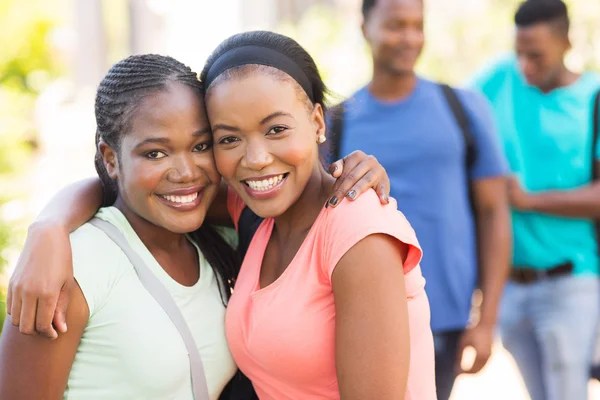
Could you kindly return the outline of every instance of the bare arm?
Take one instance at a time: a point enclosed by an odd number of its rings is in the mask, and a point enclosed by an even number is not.
[[[101,184],[99,178],[90,178],[85,180],[77,182],[64,188],[57,193],[44,208],[34,223],[35,224],[45,224],[49,223],[64,226],[69,232],[73,232],[93,217],[102,204],[103,193]]]
[[[467,330],[463,336],[459,348],[458,362],[460,362],[464,348],[471,346],[476,350],[476,358],[470,369],[461,372],[477,373],[484,367],[491,354],[498,309],[504,286],[508,277],[511,259],[511,233],[506,178],[502,177],[478,180],[474,184],[474,197],[477,226],[477,233],[479,240],[479,285],[482,295],[482,302],[480,308],[480,317],[477,325]]]
[[[397,240],[382,234],[375,234],[367,237],[351,248],[338,263],[332,275],[332,280],[336,311],[336,366],[341,399],[345,400],[394,399],[403,399],[406,391],[408,376],[410,354],[408,309],[402,264],[407,254],[408,246],[399,246]]]
[[[511,203],[516,210],[526,211],[572,218],[600,219],[600,181],[594,181],[588,185],[573,189],[567,190],[557,190],[535,193],[525,192],[517,180],[513,177],[510,181],[510,197]],[[600,172],[600,161],[595,161],[595,169]]]
[[[73,273],[69,233],[75,230],[88,221],[96,212],[102,203],[102,187],[98,178],[92,178],[65,187],[54,196],[35,221],[29,228],[26,242],[10,281],[7,296],[7,312],[13,325],[18,326],[23,334],[32,334],[36,331],[50,338],[56,338],[58,334],[57,330],[64,333],[67,329],[65,314],[73,282]]]
[[[20,334],[18,329],[6,321],[0,341],[0,398],[5,399],[34,400],[43,399],[58,400],[63,398],[70,371],[80,339],[89,317],[89,311],[81,290],[77,287],[74,291],[67,315],[67,319],[71,328],[68,332],[56,340],[50,341],[40,336],[29,336]]]

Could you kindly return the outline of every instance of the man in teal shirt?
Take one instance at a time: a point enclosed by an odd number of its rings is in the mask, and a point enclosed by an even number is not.
[[[599,312],[599,257],[593,221],[600,218],[600,183],[592,180],[593,167],[600,167],[600,148],[593,149],[593,103],[600,86],[600,77],[590,72],[577,74],[567,69],[563,60],[570,47],[568,35],[569,21],[566,5],[560,0],[528,0],[521,4],[515,16],[516,31],[516,55],[501,60],[475,80],[475,85],[491,101],[508,160],[514,175],[509,185],[512,208],[514,255],[510,282],[506,288],[501,308],[500,325],[503,344],[515,358],[533,400],[586,400],[590,364]]]

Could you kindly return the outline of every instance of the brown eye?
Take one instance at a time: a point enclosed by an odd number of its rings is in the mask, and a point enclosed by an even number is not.
[[[231,136],[228,136],[221,139],[220,139],[218,143],[221,144],[225,145],[235,143],[233,142],[239,141],[239,139],[235,137]]]
[[[155,160],[161,159],[167,156],[164,152],[155,150],[153,151],[152,151],[145,153],[145,156],[150,159]]]
[[[211,149],[212,145],[212,143],[210,142],[204,142],[206,143],[197,144],[199,145],[195,146],[194,150],[198,152],[205,152]]]
[[[275,126],[270,129],[267,134],[270,135],[276,135],[285,131],[286,129],[287,131],[287,127],[281,126]]]

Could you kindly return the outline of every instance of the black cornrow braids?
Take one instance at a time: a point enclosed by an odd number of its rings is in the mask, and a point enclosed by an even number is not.
[[[115,181],[109,177],[98,148],[101,139],[119,154],[121,139],[130,131],[132,118],[144,97],[163,89],[170,83],[181,83],[195,90],[201,99],[203,95],[203,89],[196,73],[187,66],[171,57],[151,54],[131,56],[115,64],[108,72],[98,87],[95,102],[95,112],[97,127],[95,140],[96,144],[95,166],[103,186],[103,206],[111,206],[118,196],[118,187]],[[235,280],[239,271],[240,261],[236,251],[209,224],[205,224],[191,235],[220,280],[220,291],[224,304],[231,294],[230,286]]]

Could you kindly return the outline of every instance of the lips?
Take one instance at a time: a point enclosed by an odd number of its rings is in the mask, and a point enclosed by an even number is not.
[[[249,179],[243,181],[247,186],[256,191],[266,191],[271,189],[279,184],[287,175],[287,173],[282,173],[284,174],[265,176],[267,177]]]
[[[202,194],[205,187],[194,187],[192,188],[186,188],[174,190],[163,194],[156,194],[156,197],[164,204],[177,211],[186,212],[196,209],[202,202]]]
[[[289,173],[283,173],[281,174],[277,174],[259,177],[248,178],[242,181],[245,191],[252,197],[258,199],[267,199],[276,196],[281,190],[287,180]]]

